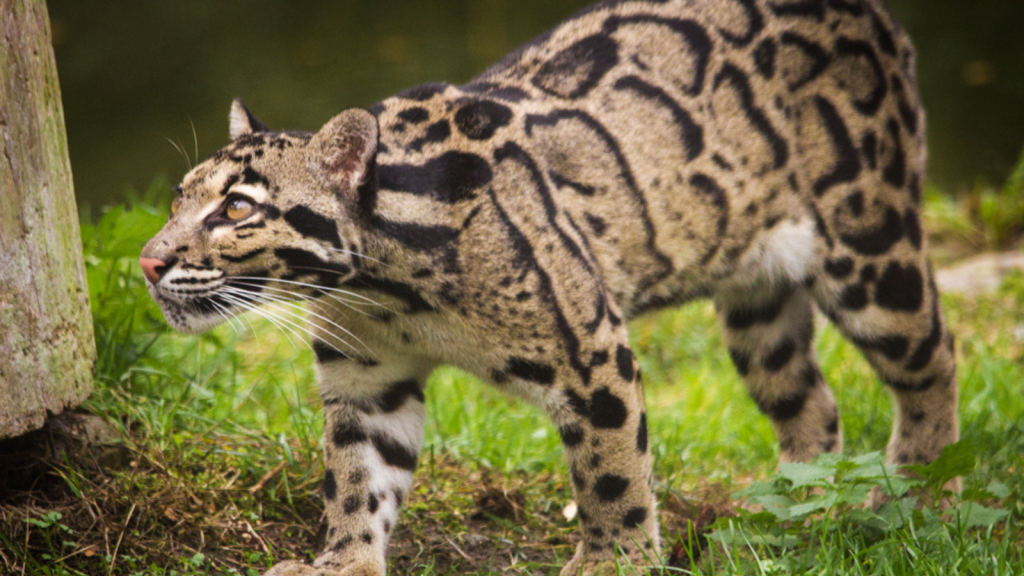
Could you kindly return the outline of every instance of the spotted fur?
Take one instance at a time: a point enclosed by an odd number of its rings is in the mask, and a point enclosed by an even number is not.
[[[588,573],[619,551],[638,564],[657,556],[659,537],[641,378],[627,336],[626,321],[644,312],[710,296],[718,309],[730,355],[757,405],[774,422],[784,461],[806,461],[819,453],[841,451],[840,417],[811,347],[815,304],[862,351],[896,399],[897,411],[888,457],[893,463],[928,462],[957,437],[957,388],[951,338],[945,328],[919,221],[920,186],[925,166],[924,121],[915,87],[913,50],[905,35],[877,0],[636,0],[599,3],[523,47],[465,86],[437,84],[414,87],[369,109],[345,111],[314,134],[272,132],[236,101],[231,113],[231,143],[184,177],[180,210],[142,253],[167,264],[151,290],[175,328],[199,331],[265,301],[307,299],[326,415],[324,497],[330,529],[315,574],[384,574],[386,544],[412,477],[423,434],[425,381],[438,364],[454,364],[547,410],[562,436],[579,507],[581,544],[562,574]],[[239,222],[222,217],[226,198],[247,197],[256,208]],[[271,571],[274,575],[315,573],[289,562]],[[279,316],[283,329],[302,331],[295,317]]]

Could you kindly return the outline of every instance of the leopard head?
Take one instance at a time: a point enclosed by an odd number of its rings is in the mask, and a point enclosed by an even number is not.
[[[256,119],[239,100],[234,100],[229,118],[231,142],[190,171],[178,187],[168,223],[144,246],[140,260],[151,296],[161,307],[168,322],[180,332],[199,333],[264,302],[289,300],[322,293],[357,275],[362,261],[362,238],[360,232],[361,190],[371,179],[379,136],[376,118],[363,109],[346,110],[328,122],[320,131],[314,133],[274,132]]]

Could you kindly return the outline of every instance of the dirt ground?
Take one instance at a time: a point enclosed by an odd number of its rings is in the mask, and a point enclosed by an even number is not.
[[[202,466],[121,443],[112,428],[97,416],[75,412],[54,418],[44,429],[0,444],[0,573],[31,574],[59,557],[67,567],[89,574],[125,573],[130,574],[145,568],[191,567],[192,573],[261,570],[277,558],[310,559],[323,543],[325,527],[317,482],[307,479],[310,465],[319,468],[319,462],[303,462],[298,454],[292,466],[280,465],[261,475],[238,469],[234,461],[210,456]],[[503,571],[553,573],[574,552],[576,539],[571,493],[567,479],[556,475],[519,473],[505,475],[459,463],[450,457],[425,455],[390,546],[393,573],[406,573],[432,565],[436,574]],[[707,544],[702,535],[718,516],[734,514],[726,488],[710,483],[690,494],[662,490],[663,548],[675,566],[685,567]],[[205,569],[193,560],[201,553]]]

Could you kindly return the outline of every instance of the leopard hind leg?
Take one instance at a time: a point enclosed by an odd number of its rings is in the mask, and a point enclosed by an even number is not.
[[[926,256],[920,218],[921,187],[926,161],[924,118],[915,87],[912,48],[902,39],[898,59],[882,54],[879,64],[889,82],[876,83],[877,100],[870,111],[863,108],[854,88],[873,84],[867,76],[862,83],[826,74],[821,78],[829,90],[815,89],[802,106],[798,119],[801,175],[809,208],[814,212],[820,244],[824,245],[818,269],[812,271],[812,297],[839,330],[861,350],[882,382],[891,390],[897,410],[887,451],[890,463],[928,463],[938,457],[944,447],[958,439],[956,379],[952,340],[945,327],[931,268]]]
[[[883,383],[889,388],[895,403],[895,417],[887,451],[887,462],[901,464],[927,464],[937,458],[945,446],[958,440],[958,387],[956,379],[953,339],[946,329],[931,269],[923,252],[916,251],[908,255],[905,251],[901,255],[862,261],[858,268],[850,256],[837,256],[827,260],[823,272],[815,284],[814,296],[821,307],[841,332],[858,347]],[[958,490],[959,482],[953,481],[948,488]]]
[[[772,420],[781,449],[780,462],[806,462],[823,452],[841,452],[842,444],[838,414],[833,396],[820,372],[812,345],[814,328],[811,300],[805,287],[786,282],[758,292],[758,296],[751,297],[750,291],[727,293],[716,297],[715,302],[729,352],[735,366],[760,410]]]

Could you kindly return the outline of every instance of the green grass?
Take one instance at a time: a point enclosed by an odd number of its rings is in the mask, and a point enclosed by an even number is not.
[[[165,221],[158,184],[127,208],[114,208],[92,225],[84,215],[83,235],[99,353],[96,391],[85,407],[115,423],[124,439],[126,456],[118,465],[102,465],[71,454],[47,467],[48,493],[26,492],[16,502],[0,504],[0,574],[258,574],[277,559],[315,555],[318,529],[321,419],[311,352],[304,343],[252,317],[195,338],[172,333],[148,296],[135,261],[139,248]],[[958,348],[965,501],[995,515],[938,516],[932,509],[899,508],[901,522],[870,517],[857,503],[864,492],[857,480],[816,480],[815,491],[774,474],[779,453],[770,425],[751,401],[729,361],[710,304],[698,303],[635,321],[630,328],[646,382],[651,440],[671,574],[1024,574],[1022,530],[1024,491],[1024,275],[1015,275],[997,293],[973,298],[947,295],[943,302]],[[428,381],[427,435],[416,486],[396,532],[392,574],[495,574],[512,564],[527,574],[554,574],[571,553],[574,524],[561,513],[571,498],[558,435],[538,409],[502,395],[463,372],[444,367]],[[839,402],[847,457],[883,450],[892,422],[890,399],[858,352],[830,327],[823,327],[816,344],[822,369]],[[791,511],[841,493],[846,500],[800,516]],[[758,502],[785,503],[759,512]]]

